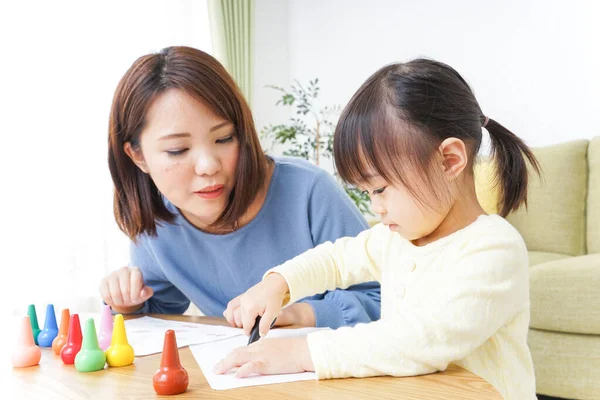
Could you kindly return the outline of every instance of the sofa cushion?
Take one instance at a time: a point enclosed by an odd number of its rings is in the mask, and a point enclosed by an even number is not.
[[[529,260],[529,265],[530,267],[547,262],[552,261],[568,258],[571,258],[572,256],[563,255],[563,254],[552,253],[542,252],[531,251],[528,252]]]
[[[591,140],[588,151],[589,181],[588,191],[587,214],[587,241],[588,253],[600,253],[600,136]]]
[[[532,149],[542,168],[542,179],[532,173],[528,195],[528,209],[522,208],[507,218],[519,231],[525,240],[528,250],[575,255],[585,254],[586,247],[585,236],[585,206],[587,194],[587,160],[586,155],[588,144],[588,140],[580,140],[552,146]]]
[[[600,334],[600,254],[593,254],[584,256],[574,257],[538,264],[530,269],[531,327],[544,330],[586,334]]]
[[[534,365],[537,393],[564,398],[579,399],[597,399],[600,392],[600,347],[600,336],[594,335],[583,335],[544,331],[533,329],[529,329],[528,342]]]

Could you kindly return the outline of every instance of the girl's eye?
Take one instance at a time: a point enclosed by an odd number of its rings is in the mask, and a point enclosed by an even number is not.
[[[378,189],[373,190],[372,194],[375,195],[377,195],[383,193],[387,187],[388,186],[383,186],[385,187],[382,187]]]
[[[181,155],[187,151],[188,150],[186,147],[185,149],[175,150],[166,151],[169,157],[175,157]]]
[[[233,134],[224,138],[219,139],[215,142],[222,144],[223,143],[231,142],[232,141],[234,137]]]

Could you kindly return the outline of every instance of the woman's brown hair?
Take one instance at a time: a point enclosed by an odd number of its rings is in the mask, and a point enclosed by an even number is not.
[[[267,159],[260,145],[249,107],[240,90],[226,70],[215,58],[197,49],[182,46],[165,48],[158,53],[148,54],[137,59],[121,79],[115,91],[109,121],[108,162],[114,186],[114,214],[119,228],[133,240],[140,234],[156,235],[157,225],[162,221],[169,223],[176,217],[166,208],[160,193],[149,175],[141,171],[124,151],[124,146],[128,141],[136,152],[140,150],[140,135],[145,128],[147,112],[153,100],[160,94],[170,89],[179,89],[205,103],[218,115],[234,124],[240,147],[240,155],[237,163],[236,182],[225,209],[211,227],[216,228],[225,228],[233,226],[247,210],[264,184],[267,166]]]
[[[399,182],[410,191],[413,196],[424,204],[424,193],[417,190],[414,179],[420,179],[430,188],[441,189],[439,177],[431,169],[432,157],[445,139],[453,137],[462,140],[467,145],[469,160],[468,171],[473,174],[473,161],[481,146],[483,126],[489,132],[492,148],[492,156],[496,163],[496,180],[500,185],[499,214],[505,216],[527,202],[528,171],[527,161],[539,175],[538,162],[529,148],[522,140],[499,123],[485,116],[467,82],[451,67],[443,63],[426,59],[416,59],[409,62],[389,65],[376,72],[362,85],[344,109],[334,135],[334,155],[336,167],[343,180],[356,185],[369,181],[369,169],[389,182]]]

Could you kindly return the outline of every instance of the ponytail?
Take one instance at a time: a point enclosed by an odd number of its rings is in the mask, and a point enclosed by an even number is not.
[[[510,213],[516,211],[522,204],[527,205],[528,172],[527,161],[537,174],[540,175],[540,167],[538,162],[531,150],[521,139],[496,121],[485,116],[484,126],[489,133],[492,147],[491,154],[496,163],[496,176],[495,182],[499,183],[501,196],[499,203],[500,216],[506,217]]]
[[[491,138],[492,154],[497,166],[495,180],[499,185],[500,198],[498,203],[499,213],[504,217],[516,210],[523,204],[527,205],[528,163],[540,175],[540,167],[534,155],[524,142],[497,122],[484,116],[471,88],[458,72],[448,65],[434,60],[417,59],[404,63],[390,64],[375,72],[361,87],[352,98],[341,115],[335,131],[334,146],[335,164],[340,177],[347,182],[357,185],[369,180],[368,171],[375,172],[387,181],[399,181],[420,203],[425,204],[412,180],[406,179],[414,166],[426,180],[429,176],[430,155],[438,150],[439,144],[451,137],[459,139],[466,144],[469,158],[473,161],[482,143],[482,126],[488,130]]]

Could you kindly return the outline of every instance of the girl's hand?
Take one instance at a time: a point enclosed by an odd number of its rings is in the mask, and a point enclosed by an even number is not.
[[[316,320],[314,312],[311,306],[305,303],[294,303],[282,309],[279,314],[276,321],[275,326],[291,326],[314,327],[316,323]],[[242,294],[229,302],[227,308],[223,314],[226,319],[231,326],[239,328],[243,327],[241,319],[241,300]]]
[[[105,303],[110,306],[112,310],[118,313],[126,314],[131,313],[140,309],[142,304],[154,294],[153,290],[149,287],[145,286],[141,272],[137,267],[124,267],[113,272],[102,280],[99,289],[102,298]]]
[[[233,327],[242,328],[241,313],[241,300],[243,294],[236,297],[228,303],[227,307],[223,314],[229,324]]]
[[[264,280],[251,288],[240,297],[240,311],[239,318],[241,321],[241,325],[246,335],[249,336],[254,325],[257,316],[262,316],[259,331],[261,338],[267,334],[274,319],[279,316],[284,299],[289,290],[287,283],[281,275],[276,273],[271,273]],[[234,322],[235,320],[235,311],[234,313]]]
[[[259,374],[266,375],[277,374],[298,373],[308,371],[314,371],[314,366],[310,354],[306,337],[299,338],[271,339],[262,339],[248,346],[239,348],[233,351],[224,359],[215,366],[213,372],[216,374],[223,374],[234,368],[239,367],[235,375],[236,377],[241,378],[247,377],[253,374]]]

